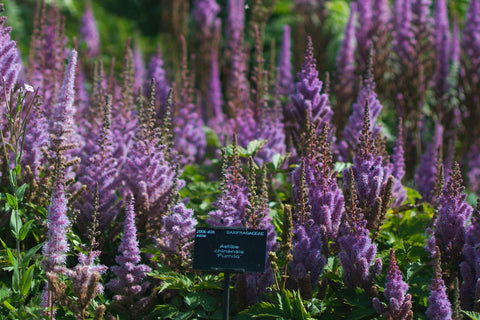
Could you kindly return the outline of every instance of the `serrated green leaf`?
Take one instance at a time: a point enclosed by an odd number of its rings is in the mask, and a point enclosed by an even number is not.
[[[171,319],[175,319],[174,317],[177,315],[178,311],[178,310],[175,306],[171,305],[157,305],[154,310],[158,312],[158,315],[160,319],[167,319],[165,318]]]
[[[20,291],[23,296],[26,296],[30,290],[30,289],[32,286],[32,282],[34,274],[34,269],[35,265],[31,265],[22,276],[21,280],[20,281]]]
[[[198,293],[196,292],[191,292],[184,297],[185,304],[191,309],[195,309],[200,303],[200,297]]]

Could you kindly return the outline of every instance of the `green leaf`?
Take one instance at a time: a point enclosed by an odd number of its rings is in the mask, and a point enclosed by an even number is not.
[[[31,265],[26,271],[23,275],[20,281],[20,291],[23,296],[26,296],[30,290],[31,286],[32,286],[32,282],[34,274],[34,269],[35,265]]]
[[[10,223],[11,231],[16,239],[19,239],[20,235],[20,231],[23,225],[22,221],[20,218],[18,210],[14,210],[11,212]]]
[[[343,171],[344,170],[350,168],[352,165],[352,163],[342,162],[336,162],[334,166],[334,171],[338,172],[340,175]]]
[[[22,268],[26,268],[29,264],[30,261],[32,257],[44,244],[45,243],[40,243],[28,250],[21,260],[21,266]]]
[[[252,156],[259,150],[267,143],[267,140],[251,140],[247,146],[247,155]]]
[[[6,193],[7,201],[7,202],[10,206],[12,210],[17,210],[18,208],[18,202],[16,197],[9,193]]]
[[[10,264],[13,266],[14,266],[18,263],[17,262],[16,258],[13,252],[7,246],[4,241],[0,239],[1,242],[4,248],[6,249]]]
[[[171,305],[157,305],[154,310],[157,311],[158,311],[158,315],[160,319],[166,319],[166,318],[170,319],[174,319],[174,318],[178,313],[179,312],[177,308],[175,306]]]
[[[29,232],[31,228],[34,221],[33,219],[28,221],[21,227],[21,228],[19,232],[19,240],[22,241],[25,239]]]
[[[9,288],[1,287],[0,290],[0,301],[3,301],[10,297],[12,293],[10,289]]]
[[[12,306],[9,302],[5,301],[4,300],[3,304],[5,307],[11,311],[15,312],[17,311],[15,307]]]
[[[9,181],[11,185],[12,186],[16,186],[17,184],[16,180],[16,176],[15,171],[11,170],[9,170]]]
[[[15,269],[14,267],[12,278],[12,288],[17,294],[20,290],[20,270],[17,266]]]
[[[16,195],[18,200],[21,201],[23,200],[24,194],[26,189],[29,185],[27,183],[23,183],[16,191]]]
[[[467,311],[462,310],[462,314],[463,313],[469,317],[471,319],[476,320],[480,320],[480,314],[479,312]]]

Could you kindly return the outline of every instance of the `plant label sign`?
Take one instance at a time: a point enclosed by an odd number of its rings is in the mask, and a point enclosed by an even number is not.
[[[240,273],[245,272],[255,272],[262,273],[265,271],[267,231],[241,228],[232,228],[218,227],[216,228],[197,228],[195,236],[193,260],[193,269],[197,270]]]

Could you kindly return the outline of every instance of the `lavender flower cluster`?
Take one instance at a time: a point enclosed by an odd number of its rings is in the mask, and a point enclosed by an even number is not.
[[[382,271],[381,244],[387,243],[384,225],[390,226],[408,210],[435,212],[423,236],[430,235],[425,247],[436,261],[425,315],[430,319],[449,319],[455,311],[454,288],[458,289],[461,308],[476,311],[480,294],[480,217],[468,202],[461,171],[469,179],[470,191],[478,192],[479,146],[479,103],[480,4],[478,0],[471,0],[460,42],[457,22],[449,23],[446,1],[437,1],[432,15],[430,0],[396,0],[392,9],[385,0],[353,1],[331,81],[318,70],[314,35],[306,37],[303,64],[294,78],[294,26],[284,25],[278,57],[271,56],[269,69],[264,57],[264,23],[268,18],[267,1],[256,1],[256,11],[246,16],[244,0],[228,0],[225,7],[213,0],[195,0],[191,11],[201,45],[184,35],[178,36],[178,51],[182,53],[178,65],[170,66],[163,56],[171,50],[158,44],[147,65],[138,39],[127,40],[119,76],[113,58],[108,76],[104,75],[101,39],[94,16],[95,8],[89,1],[80,25],[80,47],[70,49],[61,12],[42,3],[37,9],[28,63],[23,64],[4,17],[0,18],[0,85],[7,94],[0,102],[2,109],[7,107],[24,81],[39,89],[40,98],[36,100],[22,138],[21,165],[25,173],[17,176],[30,186],[25,201],[47,207],[42,266],[48,279],[45,289],[48,307],[61,302],[84,317],[88,303],[100,294],[112,295],[113,305],[131,318],[139,316],[156,302],[160,282],[149,276],[157,267],[185,273],[191,268],[193,241],[197,225],[267,229],[266,271],[261,274],[241,274],[234,277],[238,309],[248,308],[284,283],[284,289],[298,290],[304,300],[324,295],[332,281],[324,273],[337,271],[343,287],[367,294],[375,311],[387,319],[413,319],[412,296],[394,249],[390,249],[389,271]],[[296,1],[296,8],[306,20],[329,11],[324,2]],[[195,189],[219,181],[219,192],[205,195],[201,206],[187,196]],[[77,306],[71,306],[60,283],[68,281]],[[9,134],[11,124],[2,110],[1,131]],[[292,217],[285,216],[282,226],[278,211],[292,205]],[[68,235],[75,235],[88,246],[71,245]],[[386,275],[382,300],[379,291],[381,274]],[[72,267],[66,256],[78,255],[78,264]],[[396,123],[396,135],[388,133],[393,119]],[[175,293],[167,292],[160,298],[169,301]],[[419,190],[417,203],[412,191],[406,184]],[[114,258],[109,249],[118,245],[118,254]],[[103,286],[101,276],[107,274],[110,280]],[[1,163],[8,163],[8,154],[0,156]],[[202,173],[193,178],[187,175],[194,170]],[[9,167],[4,165],[2,183]],[[283,271],[278,268],[279,260],[285,264]],[[274,259],[282,251],[282,259]]]

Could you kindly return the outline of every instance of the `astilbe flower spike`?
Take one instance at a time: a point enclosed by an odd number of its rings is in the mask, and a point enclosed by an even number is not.
[[[151,283],[143,281],[150,270],[148,266],[140,263],[141,259],[138,240],[137,239],[137,230],[135,224],[134,198],[133,197],[127,202],[123,233],[121,237],[121,243],[118,249],[119,254],[115,259],[118,265],[110,268],[117,277],[106,284],[106,288],[115,293],[114,299],[127,308],[132,308],[135,303],[139,301],[141,296],[148,288]]]
[[[42,261],[42,266],[45,272],[61,272],[65,271],[66,256],[69,249],[69,245],[67,241],[67,232],[71,224],[67,216],[67,201],[65,193],[65,188],[62,179],[57,179],[52,195],[51,202],[47,209],[48,211],[47,226],[48,230],[46,236],[46,241],[42,249],[42,253],[44,258]]]
[[[372,294],[374,290],[372,285],[374,275],[380,274],[382,267],[382,262],[380,258],[375,260],[375,256],[377,251],[377,247],[370,238],[368,229],[366,228],[367,222],[363,217],[361,210],[358,206],[358,202],[355,188],[351,186],[344,190],[345,202],[345,218],[340,226],[338,242],[340,249],[338,256],[343,268],[343,276],[346,287],[359,287],[364,289],[368,294]],[[353,179],[353,173],[350,169],[350,179]]]
[[[210,112],[208,123],[209,127],[216,131],[219,134],[225,131],[225,122],[225,116],[222,110],[223,102],[222,88],[221,86],[219,64],[218,59],[218,55],[216,50],[212,49],[210,69],[210,75],[208,88],[207,101],[207,108]]]
[[[324,122],[330,123],[332,118],[333,112],[331,108],[327,93],[320,94],[323,84],[318,78],[318,72],[316,69],[316,60],[314,56],[312,41],[308,36],[305,58],[301,71],[297,75],[298,81],[296,84],[296,93],[290,96],[292,103],[289,110],[287,110],[287,115],[292,117],[294,122],[289,126],[292,132],[294,142],[301,151],[301,135],[305,130],[307,121],[321,129],[321,124]]]
[[[344,184],[346,189],[349,189],[351,185],[355,188],[358,199],[358,205],[361,210],[363,215],[367,222],[367,228],[372,231],[375,236],[389,207],[392,196],[392,191],[394,179],[388,167],[384,166],[382,157],[374,144],[371,128],[368,102],[364,110],[364,122],[359,141],[359,145],[355,153],[353,160],[353,166],[349,169],[345,169],[343,173]]]
[[[6,92],[8,97],[10,96],[21,69],[20,59],[18,50],[16,46],[16,42],[11,39],[10,33],[12,28],[6,26],[7,17],[3,16],[0,19],[0,90],[0,100],[1,104],[5,103],[5,99],[4,92]],[[0,4],[0,13],[4,11],[3,4]]]
[[[450,174],[450,178],[442,191],[441,195],[438,199],[438,212],[434,227],[434,237],[429,242],[429,248],[438,247],[440,250],[441,262],[450,266],[448,272],[449,276],[446,280],[448,285],[453,283],[453,279],[459,275],[459,266],[462,260],[462,255],[465,243],[466,231],[466,225],[471,215],[473,208],[467,203],[466,199],[467,195],[464,191],[463,183],[459,165],[455,162]],[[436,252],[431,252],[433,256]]]
[[[192,209],[187,208],[183,202],[180,201],[173,204],[166,214],[162,219],[162,226],[160,230],[159,236],[156,241],[160,254],[161,261],[167,266],[173,270],[180,272],[191,267],[191,262],[194,236],[197,223]]]
[[[163,119],[165,115],[165,107],[167,103],[168,93],[170,90],[170,85],[167,78],[165,69],[164,71],[161,47],[158,44],[155,54],[152,55],[149,62],[147,72],[147,76],[145,84],[144,91],[146,94],[150,94],[151,79],[155,79],[155,91],[157,114],[157,118]]]
[[[209,33],[213,31],[216,27],[216,17],[220,10],[220,7],[215,0],[193,0],[193,10],[192,15],[194,19],[197,23],[202,29],[204,33]]]
[[[433,278],[431,283],[429,287],[431,293],[428,299],[428,307],[426,313],[427,318],[431,320],[452,320],[452,307],[451,303],[448,298],[446,286],[444,281],[442,278],[442,271],[440,265],[440,257],[437,256],[435,263],[435,269]]]
[[[143,89],[143,86],[146,79],[145,78],[146,72],[147,72],[144,60],[143,59],[143,54],[138,40],[136,40],[134,45],[133,56],[133,62],[135,75],[134,80],[134,86],[135,94],[137,94],[139,89]]]
[[[385,308],[377,297],[372,300],[374,308],[383,315],[385,319],[402,320],[413,319],[413,313],[411,309],[412,305],[411,300],[411,295],[407,293],[409,285],[405,282],[404,282],[395,257],[394,249],[390,249],[390,263],[387,278],[387,282],[385,286],[384,295],[388,302],[388,307]]]
[[[121,181],[117,169],[118,163],[117,159],[113,157],[113,140],[110,128],[111,124],[111,96],[108,96],[104,109],[104,122],[102,132],[98,134],[97,144],[93,150],[91,155],[85,167],[78,174],[80,182],[86,186],[86,190],[82,193],[82,197],[75,203],[75,207],[79,209],[78,218],[80,230],[87,231],[81,227],[90,225],[95,210],[94,205],[95,192],[98,193],[99,200],[96,216],[99,222],[98,231],[104,234],[111,228],[111,225],[117,216],[119,208],[122,202],[118,200],[116,192]]]
[[[477,201],[477,206],[472,215],[471,224],[467,227],[465,245],[463,251],[464,260],[460,263],[460,271],[462,282],[460,289],[460,296],[462,309],[467,310],[474,310],[476,311],[480,309],[480,305],[479,301],[480,297],[480,211],[480,201]]]
[[[392,207],[398,207],[404,202],[407,197],[407,192],[401,181],[405,174],[404,142],[403,133],[403,121],[400,117],[398,125],[397,139],[394,146],[391,161],[388,166],[390,170],[390,174],[394,177],[394,182],[392,190],[392,196],[394,200]]]
[[[86,53],[87,57],[91,58],[96,57],[100,54],[100,36],[97,27],[92,8],[91,1],[88,1],[83,15],[82,17],[80,31],[81,38],[84,42],[87,48]]]
[[[382,106],[375,92],[375,82],[373,76],[372,66],[370,66],[368,70],[367,75],[363,82],[362,86],[355,102],[352,106],[352,113],[349,117],[348,121],[344,128],[342,136],[343,138],[340,142],[338,147],[339,151],[339,157],[341,161],[350,161],[352,152],[355,152],[359,144],[359,140],[363,125],[365,121],[365,109],[368,105],[369,113],[369,130],[371,131],[374,138],[380,133],[380,127],[375,123],[383,107]]]
[[[53,108],[53,113],[49,122],[49,129],[51,144],[50,148],[58,158],[61,154],[67,157],[67,161],[72,159],[67,155],[72,153],[72,149],[78,147],[75,134],[76,132],[75,128],[74,117],[76,110],[74,103],[75,94],[74,87],[75,76],[77,60],[77,52],[72,49],[70,56],[56,102]]]
[[[286,25],[283,28],[283,33],[281,47],[278,60],[278,76],[277,74],[279,93],[281,95],[288,96],[293,93],[295,89],[292,71],[291,55],[291,39],[290,26]]]
[[[414,179],[418,191],[426,202],[431,202],[435,200],[434,196],[435,177],[437,173],[437,161],[441,161],[444,159],[437,159],[442,153],[441,149],[443,137],[443,126],[437,124],[435,128],[434,135],[432,139],[427,146],[425,153],[421,157],[419,166],[415,172]]]
[[[209,212],[209,217],[206,222],[212,226],[245,227],[246,208],[250,205],[248,197],[248,187],[246,179],[242,176],[242,171],[240,167],[239,158],[237,148],[236,139],[234,139],[233,146],[233,154],[230,161],[224,149],[223,151],[223,163],[221,189],[221,193],[214,204],[215,210]]]
[[[356,2],[350,2],[350,13],[348,21],[343,32],[344,36],[339,49],[336,59],[336,71],[334,74],[335,80],[335,84],[333,89],[337,100],[335,108],[336,111],[333,116],[333,123],[336,129],[339,131],[343,130],[346,115],[351,106],[351,101],[353,101],[356,89],[355,76],[355,59],[354,54],[356,45],[355,40],[355,20],[357,9]]]

